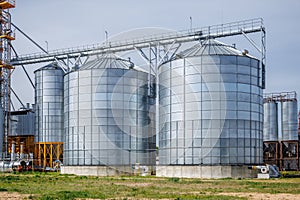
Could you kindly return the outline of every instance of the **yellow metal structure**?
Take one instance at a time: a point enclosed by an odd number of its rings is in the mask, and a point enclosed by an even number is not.
[[[8,9],[16,7],[15,6],[15,0],[0,0],[0,21],[1,25],[0,30],[0,55],[1,53],[0,59],[1,67],[10,69],[13,67],[8,64],[10,64],[11,54],[10,42],[16,38],[12,35],[11,24],[11,17]]]
[[[0,0],[0,8],[2,9],[6,9],[15,8],[16,1],[14,0]]]
[[[0,68],[13,69],[14,69],[11,65],[3,63],[0,61]]]
[[[9,35],[1,35],[0,38],[3,38],[9,40],[15,40],[15,38]]]
[[[55,166],[54,163],[57,160],[63,162],[63,142],[39,142],[35,143],[35,151],[34,155],[35,159],[35,165],[43,168],[48,167],[52,168]]]
[[[29,155],[30,153],[34,153],[34,136],[30,135],[26,136],[27,135],[23,135],[21,136],[8,136],[8,153],[12,153],[12,145],[14,142],[15,146],[15,153],[19,154],[22,153]],[[23,152],[21,152],[21,145],[23,145]]]

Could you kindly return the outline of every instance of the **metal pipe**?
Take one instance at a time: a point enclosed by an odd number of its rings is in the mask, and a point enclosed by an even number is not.
[[[20,144],[20,159],[23,159],[24,157],[24,144],[22,141]]]
[[[49,56],[49,52],[42,47],[29,36],[14,24],[12,23],[11,23],[14,27],[28,39],[41,50]],[[64,64],[60,62],[59,61],[55,55],[53,58],[55,60],[52,60],[57,62],[58,63]],[[67,71],[62,67],[60,68],[62,68],[65,73]],[[47,49],[48,47],[48,41],[47,43]],[[16,58],[18,59],[17,55]],[[68,66],[67,67],[68,69]]]
[[[15,96],[22,106],[24,109],[25,107],[25,106],[18,96],[12,88],[11,86],[10,88],[11,90]]]
[[[14,161],[15,159],[15,142],[13,141],[11,145],[11,161]]]
[[[33,88],[35,89],[35,88],[34,84],[29,75],[27,71],[24,66],[25,65],[21,65],[22,68],[30,82]],[[12,47],[11,48],[13,51],[16,57],[16,58],[20,58],[19,57],[15,49],[11,43],[8,44]]]
[[[48,54],[48,52],[36,42],[29,36],[19,28],[13,23],[11,21],[11,25],[13,26],[21,33],[34,44],[45,53]]]

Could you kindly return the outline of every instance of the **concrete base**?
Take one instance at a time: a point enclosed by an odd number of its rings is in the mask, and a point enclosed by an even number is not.
[[[156,166],[156,176],[161,177],[169,177],[190,178],[256,178],[257,174],[255,170],[251,170],[246,167],[248,166]]]
[[[153,167],[143,166],[136,167],[124,166],[61,166],[61,174],[72,174],[84,176],[110,176],[131,175],[140,175],[142,176],[149,175],[153,174]]]

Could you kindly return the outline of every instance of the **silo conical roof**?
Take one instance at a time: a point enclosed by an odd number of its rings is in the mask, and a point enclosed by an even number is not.
[[[37,69],[37,70],[34,71],[34,73],[37,71],[43,70],[58,69],[62,69],[58,66],[57,62],[53,62],[47,65]]]
[[[184,51],[179,54],[179,57],[191,57],[195,56],[212,55],[236,55],[241,56],[243,55],[242,52],[229,45],[225,44],[214,39],[208,39],[201,44],[197,44],[190,48]]]
[[[120,58],[113,54],[102,54],[104,55],[97,56],[97,58],[93,60],[89,61],[80,67],[80,70],[95,69],[128,69],[131,67],[131,63]]]

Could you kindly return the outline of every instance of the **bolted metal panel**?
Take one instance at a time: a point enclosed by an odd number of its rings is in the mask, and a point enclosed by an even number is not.
[[[36,86],[35,91],[35,103],[36,107],[35,112],[36,117],[35,118],[35,142],[63,142],[63,78],[64,72],[56,63],[52,63],[35,71],[35,82]]]
[[[155,160],[156,148],[155,141],[155,109],[152,109],[151,100],[148,96],[148,74],[142,71],[128,68],[128,63],[122,61],[111,55],[106,55],[95,60],[88,62],[77,71],[71,72],[65,75],[64,80],[64,98],[65,116],[64,123],[65,133],[64,164],[69,166],[82,165],[129,166],[136,164],[155,166]]]
[[[262,163],[262,127],[263,119],[262,90],[259,86],[259,61],[253,57],[245,55],[230,46],[220,43],[214,40],[208,40],[202,45],[197,45],[181,54],[179,59],[166,63],[159,68],[159,101],[160,105],[159,122],[159,165],[225,165],[248,164]]]
[[[263,136],[263,140],[266,141],[278,141],[278,103],[274,101],[266,101],[268,102],[264,102],[264,119]]]
[[[292,100],[283,101],[282,104],[282,140],[298,140],[298,117],[297,113],[298,111],[297,104],[297,100],[295,99],[290,99]]]

